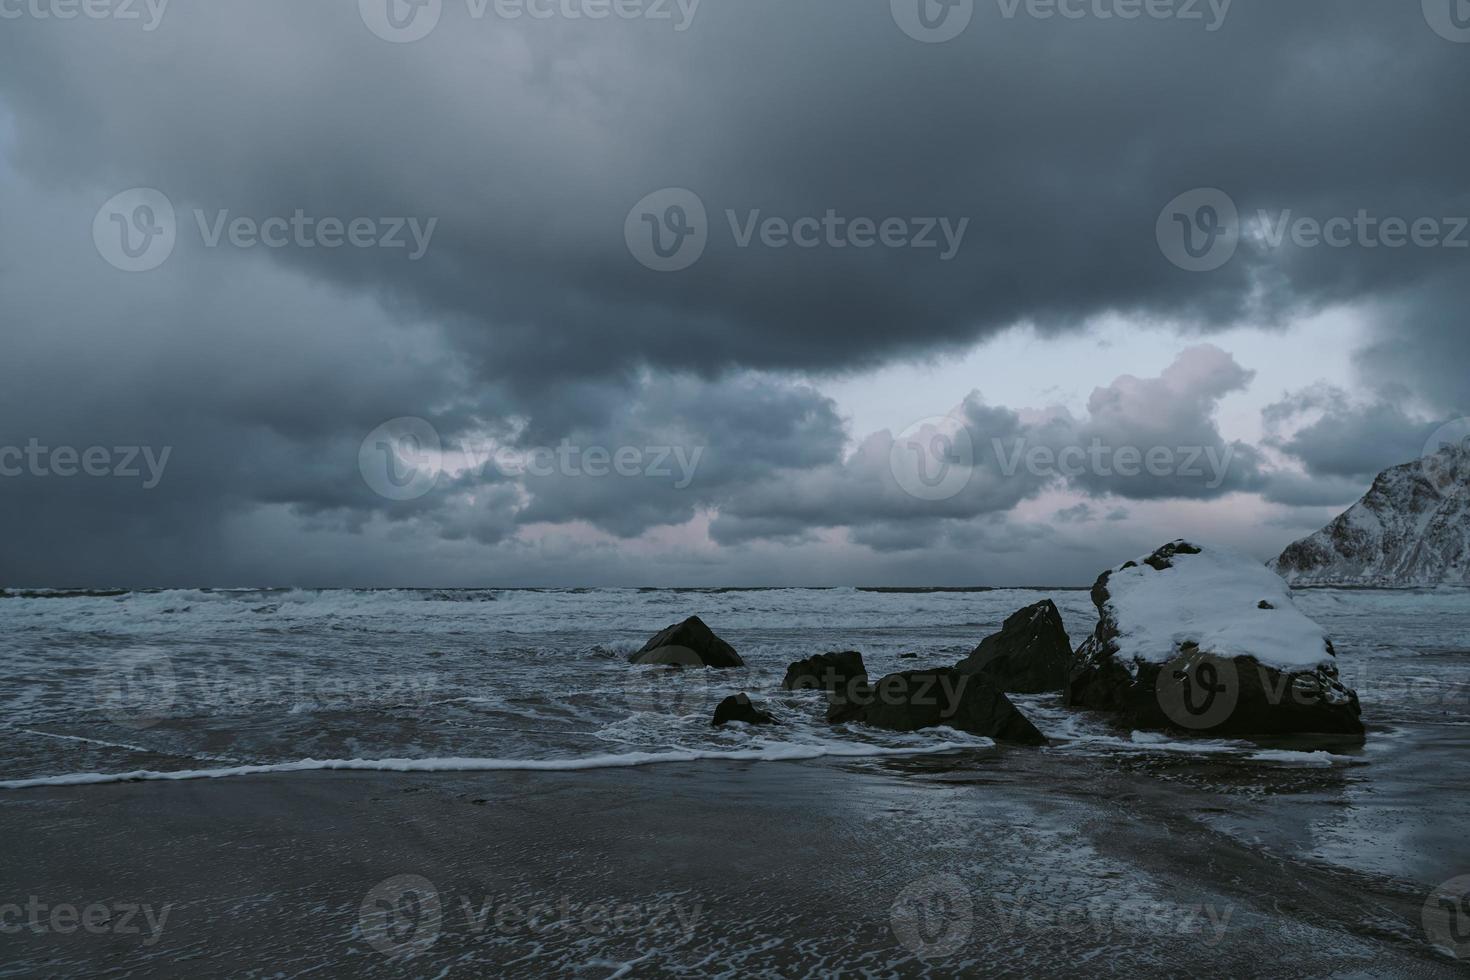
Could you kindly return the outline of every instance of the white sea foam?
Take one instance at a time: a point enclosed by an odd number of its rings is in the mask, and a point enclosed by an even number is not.
[[[1263,750],[1254,753],[1249,757],[1254,761],[1273,762],[1291,765],[1326,767],[1337,765],[1358,763],[1362,761],[1351,756],[1344,756],[1322,751]]]
[[[39,731],[27,728],[15,727],[13,731],[34,736],[64,741],[88,744],[142,753],[155,754],[154,750],[141,746],[132,744],[78,736]]]
[[[202,761],[238,762],[233,757],[206,754],[173,752],[122,742],[40,731],[27,728],[16,727],[12,730],[25,734],[57,740],[87,744],[145,754],[186,758]]]
[[[1114,733],[1101,721],[1090,715],[1032,703],[1027,706],[1029,715],[1051,742],[1050,751],[1105,752],[1131,754],[1165,753],[1185,755],[1233,756],[1250,761],[1306,766],[1325,766],[1362,763],[1362,759],[1319,751],[1266,750],[1249,740],[1177,737],[1168,733],[1134,730],[1126,738]]]
[[[392,772],[572,771],[706,761],[799,761],[825,757],[854,758],[943,754],[984,747],[975,742],[967,744],[940,742],[929,746],[902,748],[830,743],[822,745],[771,744],[759,749],[722,751],[675,750],[598,755],[565,759],[528,759],[466,758],[301,760],[287,763],[176,771],[137,771],[121,773],[78,773],[0,781],[0,789],[10,790],[49,786],[66,786],[141,781],[175,781],[332,770]]]

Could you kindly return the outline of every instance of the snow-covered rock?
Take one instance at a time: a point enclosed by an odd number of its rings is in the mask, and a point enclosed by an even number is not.
[[[1364,498],[1321,530],[1288,547],[1269,565],[1293,585],[1340,585],[1386,587],[1407,587],[1470,584],[1470,448],[1448,446],[1432,456],[1390,469],[1379,475]]]
[[[1221,735],[1269,735],[1298,733],[1363,734],[1357,695],[1339,682],[1333,647],[1321,628],[1296,608],[1285,580],[1252,558],[1226,549],[1175,541],[1148,556],[1103,573],[1091,591],[1100,619],[1095,631],[1078,650],[1065,694],[1069,705],[1124,713],[1124,722],[1136,729],[1174,729]]]

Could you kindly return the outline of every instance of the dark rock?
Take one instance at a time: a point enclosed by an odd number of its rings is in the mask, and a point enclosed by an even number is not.
[[[775,720],[771,715],[756,708],[745,692],[725,698],[717,707],[711,725],[722,726],[731,722],[740,722],[759,725],[776,724]]]
[[[793,663],[788,667],[782,687],[789,690],[824,690],[830,693],[845,688],[854,680],[866,680],[867,674],[861,653],[854,651],[821,654]]]
[[[918,653],[911,652],[900,654],[899,659],[908,660],[918,659]]]
[[[648,641],[643,648],[629,658],[630,663],[638,665],[660,665],[682,667],[736,668],[745,666],[744,662],[733,648],[710,629],[696,616],[667,628]]]
[[[1295,608],[1286,583],[1264,566],[1244,556],[1175,541],[1145,559],[1102,573],[1091,591],[1100,619],[1094,632],[1077,651],[1065,692],[1067,705],[1118,713],[1129,727],[1232,737],[1315,733],[1362,738],[1364,731],[1357,695],[1340,682],[1332,645],[1315,625]],[[1231,630],[1232,621],[1248,622],[1261,609],[1272,609],[1280,619],[1281,636],[1303,637],[1301,665],[1283,669],[1240,651],[1239,641],[1253,637],[1261,643],[1259,630]],[[1231,651],[1226,655],[1200,646],[1212,637]],[[1127,594],[1127,612],[1120,611],[1118,596]],[[1184,640],[1192,630],[1199,630],[1199,640]],[[1132,653],[1125,656],[1120,649],[1126,641]],[[1256,601],[1263,592],[1273,598]]]
[[[856,681],[832,697],[828,713],[829,723],[858,722],[886,729],[908,732],[942,725],[1003,742],[1027,745],[1045,744],[1045,738],[1015,707],[995,683],[984,675],[962,673],[952,667],[890,674],[873,685]]]
[[[1202,553],[1201,549],[1187,542],[1180,540],[1164,545],[1142,561],[1159,572],[1173,567],[1173,559],[1178,555],[1193,555]],[[1130,565],[1126,567],[1138,567],[1135,565]]]
[[[1048,599],[1016,612],[1005,620],[1001,632],[985,638],[969,656],[955,666],[963,673],[979,673],[991,678],[1007,693],[1038,693],[1061,692],[1067,684],[1073,653],[1071,643],[1057,607]]]

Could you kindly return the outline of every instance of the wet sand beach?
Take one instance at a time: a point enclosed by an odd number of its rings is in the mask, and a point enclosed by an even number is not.
[[[1420,913],[1433,885],[1470,867],[1470,844],[1426,803],[1423,771],[1464,764],[1470,730],[1448,726],[1420,745],[1379,738],[1371,786],[1360,763],[1309,766],[1165,755],[1102,759],[1009,749],[854,762],[692,763],[559,773],[300,773],[204,780],[33,788],[0,793],[6,891],[54,905],[106,903],[110,927],[61,932],[41,910],[40,926],[5,935],[5,976],[84,972],[115,976],[314,975],[430,976],[547,973],[578,976],[885,976],[1010,975],[1463,976],[1465,968],[1427,940]]]

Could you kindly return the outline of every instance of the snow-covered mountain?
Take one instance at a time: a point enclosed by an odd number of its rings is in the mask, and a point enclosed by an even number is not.
[[[1470,584],[1470,447],[1447,446],[1438,453],[1388,470],[1379,475],[1365,497],[1323,529],[1289,546],[1269,565],[1290,582],[1297,585],[1350,585],[1384,587],[1431,586],[1441,584]]]

